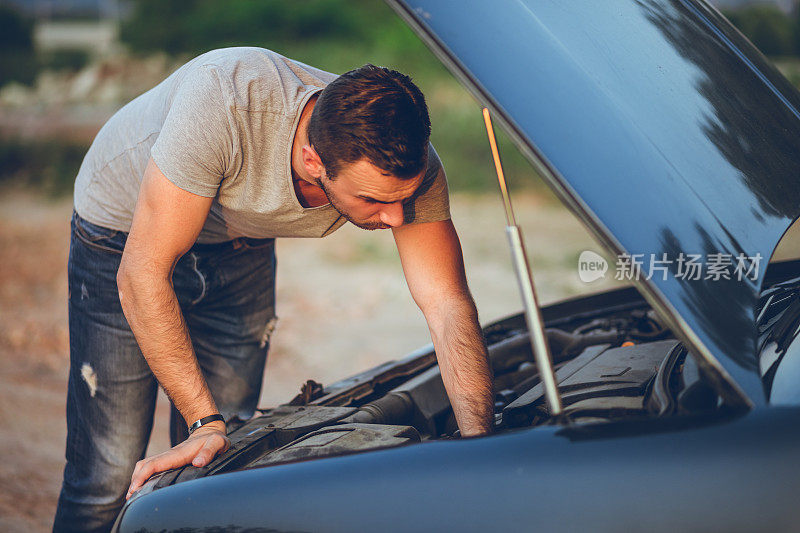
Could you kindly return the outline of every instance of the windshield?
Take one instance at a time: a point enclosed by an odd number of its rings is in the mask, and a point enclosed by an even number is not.
[[[759,368],[770,403],[777,405],[800,405],[800,388],[796,387],[800,379],[800,342],[797,337],[800,326],[800,277],[794,277],[787,280],[769,285],[761,294],[759,301],[757,324],[759,333]],[[791,262],[777,265],[782,271],[792,267],[795,272],[800,265],[800,259]]]

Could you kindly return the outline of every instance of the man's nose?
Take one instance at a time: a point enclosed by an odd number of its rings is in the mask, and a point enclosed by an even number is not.
[[[380,219],[382,223],[392,227],[396,227],[402,225],[404,220],[402,202],[397,202],[390,204],[386,204],[380,212]]]

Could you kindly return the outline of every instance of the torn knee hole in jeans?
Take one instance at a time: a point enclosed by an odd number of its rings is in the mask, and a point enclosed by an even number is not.
[[[89,389],[90,397],[95,397],[97,389],[97,376],[92,366],[88,363],[83,363],[81,370],[81,376],[84,381],[87,385]]]
[[[259,346],[260,348],[264,348],[270,340],[270,338],[276,326],[278,318],[275,316],[273,316],[266,325],[262,334]]]

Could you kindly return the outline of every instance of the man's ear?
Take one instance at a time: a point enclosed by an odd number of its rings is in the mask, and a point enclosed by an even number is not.
[[[307,144],[302,147],[302,159],[305,169],[311,177],[317,180],[322,178],[325,174],[325,168],[319,156],[313,147]]]

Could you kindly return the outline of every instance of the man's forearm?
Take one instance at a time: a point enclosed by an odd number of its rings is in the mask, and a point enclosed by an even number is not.
[[[454,301],[441,303],[438,310],[428,320],[444,384],[451,402],[457,422],[463,436],[473,436],[487,433],[492,430],[494,418],[493,409],[494,402],[492,373],[484,340],[478,321],[477,312],[470,296]]]
[[[123,264],[117,276],[120,300],[125,315],[143,354],[153,373],[175,406],[189,423],[200,418],[216,412],[216,406],[200,369],[176,295],[168,277],[139,270],[131,272]]]

